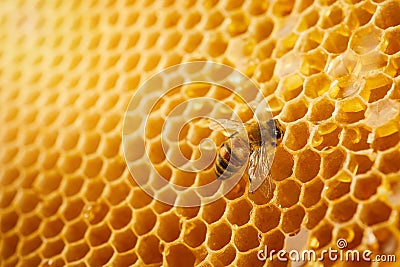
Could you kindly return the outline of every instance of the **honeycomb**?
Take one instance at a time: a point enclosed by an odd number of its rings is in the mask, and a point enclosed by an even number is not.
[[[400,143],[400,40],[400,2],[395,0],[278,0],[270,1],[220,0],[172,0],[12,1],[0,2],[0,145],[0,262],[3,266],[252,266],[396,266],[396,263],[348,262],[330,260],[302,262],[280,261],[275,257],[264,262],[258,259],[258,252],[268,246],[269,250],[311,249],[319,253],[328,248],[337,248],[339,238],[347,241],[346,249],[371,250],[374,255],[391,254],[400,259]],[[251,195],[246,175],[227,195],[211,203],[195,207],[182,207],[161,202],[151,197],[136,184],[125,162],[122,140],[124,114],[134,93],[146,79],[170,66],[199,60],[213,61],[231,66],[249,76],[259,87],[272,112],[285,128],[285,138],[276,149],[271,175],[274,186],[270,197],[258,191]],[[170,165],[162,150],[161,134],[166,114],[192,98],[207,96],[230,107],[246,122],[253,116],[232,93],[220,87],[201,85],[181,86],[161,99],[148,118],[146,136],[150,157],[158,172],[171,183],[188,187],[212,182],[215,178],[212,163],[200,172],[188,173]],[[200,158],[202,140],[211,137],[218,145],[224,141],[224,135],[212,131],[200,120],[192,120],[183,125],[176,142],[184,158],[195,159]],[[208,115],[220,111],[213,106],[201,107]],[[142,95],[142,102],[146,103],[154,96]],[[181,192],[165,192],[175,198]],[[129,131],[136,131],[134,122]]]

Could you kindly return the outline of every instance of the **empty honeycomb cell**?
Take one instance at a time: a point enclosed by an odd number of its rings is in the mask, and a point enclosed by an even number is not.
[[[315,205],[311,208],[307,210],[307,213],[305,219],[305,226],[306,224],[307,229],[314,229],[321,221],[325,216],[327,212],[328,207],[325,201],[321,200],[318,204]]]
[[[2,233],[5,233],[14,228],[18,221],[18,214],[14,211],[10,211],[6,213],[4,213],[2,214],[0,223],[1,229],[0,229]]]
[[[333,149],[324,155],[322,159],[321,172],[322,177],[326,179],[328,179],[336,175],[343,166],[346,155],[345,151],[341,149]]]
[[[133,191],[129,200],[130,205],[135,209],[139,209],[144,207],[148,205],[152,202],[152,198],[146,192],[139,188],[134,188]]]
[[[350,192],[350,189],[352,177],[346,172],[345,173],[344,171],[339,173],[336,177],[327,181],[325,188],[324,193],[327,199],[332,200],[338,199],[339,198],[345,195]]]
[[[282,249],[283,249],[284,245],[285,236],[284,235],[280,229],[276,228],[268,232],[265,236],[264,241],[265,239],[265,244],[263,245],[266,245],[268,249],[268,253],[267,258],[268,257],[272,256],[269,253],[270,253],[273,251],[271,250],[278,251]]]
[[[145,210],[140,210],[136,211],[135,216],[134,225],[135,233],[138,235],[145,235],[143,234],[150,232],[152,228],[153,229],[155,225],[157,220],[156,216],[152,210],[148,208],[143,209]],[[129,221],[125,220],[125,224],[120,227],[117,226],[119,225],[112,226],[117,229],[118,229],[128,224]]]
[[[278,200],[277,202],[279,206],[279,207],[286,208],[290,207],[294,205],[298,202],[300,194],[301,186],[296,181],[287,179],[287,180],[282,181],[277,187],[277,196]]]
[[[294,160],[292,155],[287,151],[283,148],[279,146],[276,150],[275,153],[274,161],[271,167],[271,175],[274,180],[279,181],[283,180],[287,178],[292,175],[293,171]]]
[[[202,18],[201,14],[196,10],[192,10],[188,15],[184,17],[184,26],[186,29],[190,29],[199,24]]]
[[[333,5],[331,9],[326,11],[326,12],[322,18],[321,22],[320,23],[321,28],[325,29],[330,28],[338,24],[342,21],[344,16],[343,14],[343,10],[338,6],[337,5]]]
[[[301,72],[306,75],[310,75],[318,73],[322,70],[325,63],[326,63],[326,59],[327,55],[321,51],[319,47],[323,40],[324,33],[318,28],[315,28],[309,31],[300,37],[302,41],[298,49],[302,52],[308,52],[302,57],[305,59],[302,64]]]
[[[286,0],[285,1],[281,1],[274,3],[272,7],[272,11],[275,16],[282,17],[288,16],[292,11],[294,7],[294,1]]]
[[[282,80],[282,85],[283,85],[281,89],[282,93],[282,98],[286,101],[288,101],[295,98],[302,92],[303,86],[303,78],[298,74],[294,74],[286,76]]]
[[[310,119],[309,117],[310,121],[312,121],[317,122],[329,119],[332,115],[335,109],[335,106],[333,102],[325,98],[322,99],[318,101],[315,101],[311,108]]]
[[[112,234],[112,243],[115,247],[118,253],[119,252],[124,252],[129,251],[133,249],[137,243],[137,236],[129,229],[125,229],[125,230],[118,232]]]
[[[219,265],[222,266],[227,266],[233,262],[236,256],[236,249],[232,246],[234,245],[229,245],[224,248],[218,251],[217,251],[210,255],[210,261],[216,264],[214,265],[217,266]]]
[[[248,251],[259,246],[258,231],[252,226],[245,226],[240,228],[235,232],[233,241],[238,250],[244,252]]]
[[[177,207],[176,210],[178,215],[179,215],[188,219],[197,217],[198,213],[199,213],[200,207]]]
[[[101,170],[101,169],[103,165],[103,160],[99,158],[92,158],[87,160],[86,160],[84,164],[84,175],[88,178],[96,177]]]
[[[286,104],[282,112],[281,119],[285,122],[292,122],[300,119],[304,117],[308,110],[307,104],[304,100],[298,99],[294,99]]]
[[[223,22],[225,18],[225,16],[218,10],[214,10],[216,11],[211,11],[211,12],[207,18],[207,20],[205,23],[205,29],[207,30],[214,29],[220,26]]]
[[[80,167],[82,162],[82,158],[81,155],[75,153],[64,156],[61,160],[60,167],[65,173],[69,173],[70,174],[75,172]]]
[[[363,223],[369,226],[384,222],[388,220],[392,212],[392,210],[389,205],[384,202],[380,200],[375,200],[375,201],[367,203],[362,204],[361,208],[360,219]]]
[[[379,170],[384,174],[395,173],[399,172],[400,168],[400,163],[399,165],[400,159],[400,152],[397,150],[391,150],[393,151],[389,151],[382,155],[382,157],[378,166]]]
[[[119,183],[121,184],[114,185],[109,187],[109,191],[106,196],[108,201],[111,205],[117,205],[125,200],[128,196],[130,192],[130,189],[128,183]]]
[[[3,259],[7,259],[11,257],[16,252],[19,239],[16,233],[15,235],[5,236],[3,239],[1,249],[1,254],[3,258]]]
[[[400,11],[400,4],[396,1],[387,1],[381,5],[379,9],[377,9],[375,21],[375,23],[378,27],[382,29],[386,29],[390,27],[396,26],[400,24],[400,19],[397,15]]]
[[[245,224],[250,221],[250,216],[253,206],[246,200],[244,199],[237,202],[232,203],[229,207],[227,214],[227,218],[230,223],[236,225],[241,226]]]
[[[221,56],[225,51],[228,45],[227,41],[223,35],[221,34],[213,34],[210,38],[208,45],[207,51],[210,56],[215,57]]]
[[[0,208],[5,208],[9,206],[13,201],[17,193],[17,191],[15,190],[3,190],[1,191],[0,200]]]
[[[96,180],[91,180],[89,181],[88,181],[85,187],[85,198],[89,201],[95,201],[102,195],[105,185],[103,182],[100,182]]]
[[[78,194],[80,191],[84,182],[84,180],[80,177],[72,177],[65,181],[63,187],[66,196],[72,196]]]
[[[308,208],[318,203],[322,197],[321,194],[324,187],[324,183],[319,179],[314,179],[309,182],[305,184],[303,188],[304,192],[301,196],[301,202],[304,206],[304,207]]]
[[[299,205],[296,205],[287,210],[282,214],[281,227],[284,232],[292,236],[296,235],[300,230],[305,214],[304,208]]]
[[[57,190],[59,188],[62,181],[62,177],[61,175],[57,173],[51,172],[52,173],[44,174],[40,174],[38,178],[35,182],[35,186],[36,186],[38,191],[42,194],[48,194],[52,192]]]
[[[113,248],[109,246],[103,246],[105,247],[101,247],[93,249],[92,248],[91,255],[88,260],[88,264],[91,266],[103,266],[107,264],[110,260],[112,257],[114,253]]]
[[[79,198],[75,198],[77,199],[71,199],[68,204],[67,202],[63,209],[63,215],[66,220],[70,221],[78,217],[83,209],[85,205],[85,204],[83,200]]]
[[[378,192],[378,188],[381,184],[381,180],[383,180],[378,176],[373,174],[369,174],[371,175],[357,177],[356,181],[355,179],[354,193],[353,193],[356,198],[361,200],[365,200],[369,199]]]
[[[87,228],[88,228],[85,222],[80,220],[67,225],[65,229],[65,237],[66,241],[72,243],[81,240],[85,235]]]
[[[17,169],[12,167],[11,168],[6,170],[3,173],[4,177],[1,181],[1,184],[5,186],[13,183],[19,177],[20,173],[21,172]]]
[[[148,146],[147,153],[152,163],[156,163],[154,164],[160,163],[165,160],[166,156],[164,153],[159,153],[164,151],[163,149],[163,145],[161,139],[157,138],[157,140],[150,141]]]
[[[208,233],[206,241],[207,243],[208,248],[212,250],[219,250],[224,247],[229,243],[231,239],[232,231],[231,227],[224,221],[221,222],[217,224],[214,224],[208,228]]]
[[[384,33],[384,45],[386,46],[385,53],[385,54],[392,55],[400,51],[400,28],[398,27],[395,28],[391,30]]]
[[[210,204],[206,205],[202,207],[202,218],[209,224],[215,222],[221,218],[225,212],[226,208],[226,204],[225,200],[221,198],[214,202]]]
[[[37,249],[42,245],[42,241],[40,237],[41,236],[33,236],[25,239],[25,240],[22,244],[20,251],[23,256],[27,255],[31,253]]]
[[[63,203],[63,199],[60,195],[54,194],[53,195],[47,198],[46,201],[42,202],[41,205],[40,210],[39,212],[44,216],[49,216],[53,215],[57,212],[59,208],[62,204]]]
[[[175,214],[170,214],[165,213],[160,216],[161,219],[157,231],[158,235],[161,239],[162,240],[166,242],[171,242],[175,240],[179,237],[181,229],[180,220]]]
[[[122,206],[115,208],[110,211],[110,223],[113,229],[120,229],[124,227],[130,223],[132,218],[132,210],[130,209],[126,206]],[[150,223],[152,217],[148,218],[144,218]],[[149,212],[145,214],[151,216]]]
[[[296,178],[303,182],[305,182],[309,181],[315,177],[319,173],[321,162],[321,156],[311,150],[308,149],[301,152],[299,155],[296,167],[295,168],[295,174]]]
[[[357,29],[354,33],[350,41],[349,47],[355,52],[359,54],[364,54],[372,50],[375,50],[381,41],[382,37],[381,39],[382,32],[381,30],[373,26],[367,26]]]
[[[358,151],[365,150],[370,148],[370,144],[368,142],[368,136],[371,132],[363,127],[351,128],[346,129],[342,138],[343,138],[342,143],[345,147],[353,151]]]
[[[391,148],[396,146],[400,141],[400,136],[399,132],[397,132],[390,135],[383,137],[375,138],[374,142],[372,143],[372,147],[374,150],[378,150],[383,151]]]
[[[110,238],[111,234],[111,229],[105,224],[101,224],[99,225],[95,225],[97,226],[91,228],[88,232],[87,238],[89,242],[89,244],[93,247],[99,246],[103,244],[106,244]]]
[[[62,230],[64,226],[64,222],[59,218],[52,218],[54,219],[49,219],[42,223],[42,232],[44,237],[46,238],[50,238],[58,235]]]
[[[201,245],[205,241],[207,232],[207,228],[204,222],[200,221],[202,220],[194,219],[196,220],[192,220],[185,223],[185,227],[183,239],[190,247],[195,248]]]
[[[337,201],[331,211],[331,215],[330,217],[332,221],[337,222],[344,222],[348,221],[353,217],[357,210],[358,204],[349,197],[347,197],[338,201]]]
[[[21,225],[20,232],[22,235],[27,236],[28,236],[38,230],[39,226],[40,226],[41,220],[38,216],[34,215],[32,216],[31,216],[23,218]]]
[[[45,258],[49,258],[54,257],[61,254],[64,248],[65,248],[65,244],[63,240],[61,239],[55,239],[53,240],[47,240],[44,244],[43,255]]]
[[[99,133],[89,133],[82,146],[82,149],[84,153],[89,155],[90,154],[95,153],[99,145],[101,136],[100,135]]]
[[[332,238],[332,234],[333,226],[329,223],[325,221],[322,221],[317,230],[311,235],[310,240],[310,247],[313,249],[318,249],[323,247],[327,245],[331,242]]]
[[[35,163],[37,161],[39,152],[38,149],[28,149],[22,157],[21,161],[21,165],[24,167],[28,167]]]
[[[262,232],[265,233],[273,229],[279,225],[281,214],[280,210],[275,206],[273,205],[268,205],[268,206],[256,208],[254,215],[254,223],[257,228]]]
[[[147,235],[142,237],[139,241],[139,243],[137,249],[138,255],[142,260],[145,264],[151,264],[160,263],[162,260],[162,255],[160,249],[160,240],[154,235]]]
[[[183,244],[175,244],[173,245],[167,249],[166,253],[166,261],[171,267],[174,266],[194,266],[195,264],[196,258],[192,251],[186,246]]]
[[[319,19],[319,14],[316,10],[312,9],[308,10],[299,22],[298,26],[297,27],[297,31],[301,32],[311,28],[312,27],[316,25]]]
[[[285,134],[286,138],[285,142],[285,146],[289,148],[294,151],[300,150],[307,144],[309,136],[309,127],[307,123],[302,121],[295,124],[289,126],[287,130],[286,129],[287,134]],[[277,157],[277,154],[280,149],[278,146],[277,151],[275,155],[277,161],[278,160],[283,156],[278,155]],[[293,158],[291,161],[293,165]],[[287,155],[285,158],[289,159],[288,158]],[[284,169],[288,169],[290,168],[286,168]]]
[[[349,38],[350,33],[349,33],[348,29],[347,29],[343,27],[338,27],[336,26],[328,30],[329,34],[328,33],[327,37],[323,43],[323,47],[330,53],[337,54],[342,53],[346,50],[348,46]]]

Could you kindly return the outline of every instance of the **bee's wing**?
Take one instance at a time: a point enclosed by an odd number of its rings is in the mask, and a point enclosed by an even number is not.
[[[251,152],[250,158],[248,174],[249,174],[250,184],[249,191],[252,193],[263,183],[265,178],[266,192],[266,197],[268,197],[271,191],[272,186],[272,182],[269,176],[270,172],[270,163],[268,159],[267,149],[265,145],[263,145]]]
[[[209,128],[213,130],[224,131],[229,132],[227,133],[232,134],[236,132],[240,132],[243,131],[246,124],[242,122],[233,120],[225,119],[221,119],[219,120],[214,120],[210,122],[209,127]]]

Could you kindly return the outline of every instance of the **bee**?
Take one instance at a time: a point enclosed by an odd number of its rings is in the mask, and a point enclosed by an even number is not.
[[[248,174],[250,182],[249,190],[252,194],[263,182],[267,178],[265,185],[266,193],[267,198],[271,192],[272,184],[270,176],[270,170],[271,162],[275,148],[282,140],[284,133],[283,129],[278,120],[272,119],[260,123],[256,121],[245,123],[232,120],[223,119],[211,122],[209,128],[213,130],[224,130],[229,134],[227,139],[219,148],[217,157],[215,161],[214,169],[216,174],[220,180],[224,180],[233,176],[245,167],[248,161]]]

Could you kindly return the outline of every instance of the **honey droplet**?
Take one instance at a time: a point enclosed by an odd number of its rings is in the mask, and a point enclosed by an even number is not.
[[[312,141],[312,145],[313,147],[317,147],[322,144],[324,140],[323,136],[319,135],[321,134],[315,133],[317,134],[314,134]]]
[[[318,239],[314,236],[310,239],[309,247],[310,245],[310,248],[315,249],[317,249],[318,248],[320,243]]]
[[[323,135],[325,135],[331,133],[337,129],[337,124],[333,123],[324,123],[326,124],[322,124],[318,126],[318,134]]]

